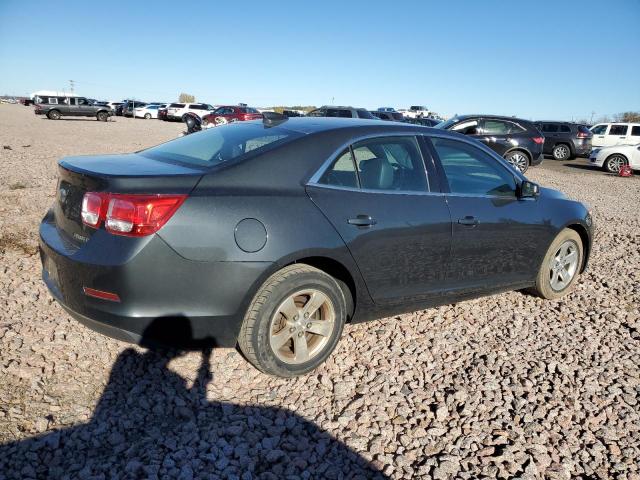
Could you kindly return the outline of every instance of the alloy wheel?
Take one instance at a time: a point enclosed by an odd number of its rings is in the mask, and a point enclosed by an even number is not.
[[[610,172],[617,173],[619,172],[622,166],[626,164],[626,162],[625,158],[619,155],[614,155],[608,159],[607,162],[607,168]]]
[[[563,160],[569,157],[570,152],[568,148],[564,145],[559,145],[554,148],[554,157],[559,160]]]
[[[556,291],[561,291],[569,285],[574,277],[578,269],[579,253],[578,247],[573,240],[567,240],[561,244],[555,254],[551,259],[549,267],[549,276],[552,289]]]
[[[514,153],[509,156],[508,161],[516,168],[521,172],[526,171],[528,163],[527,157],[523,154],[519,153]]]
[[[321,353],[328,342],[335,327],[335,309],[329,297],[319,290],[315,289],[306,289],[294,293],[286,298],[278,307],[270,322],[269,331],[269,342],[272,350],[279,360],[288,364],[300,364],[310,361]]]

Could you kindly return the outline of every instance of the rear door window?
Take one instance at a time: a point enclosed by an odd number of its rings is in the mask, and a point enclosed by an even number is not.
[[[543,126],[542,131],[545,133],[555,133],[558,131],[558,127],[556,124],[552,124],[546,123],[548,124],[543,124]]]
[[[424,164],[417,141],[414,137],[383,137],[367,140],[354,144],[352,148],[361,188],[373,190],[387,190],[419,192],[428,191],[428,184]]]
[[[514,176],[494,158],[478,148],[461,141],[439,138],[431,138],[432,142],[445,172],[451,193],[466,195],[483,196],[516,197],[516,184]]]
[[[640,126],[632,126],[631,135],[632,136],[640,136]]]
[[[571,128],[567,125],[563,125],[565,124],[559,126],[561,127],[559,128],[560,132],[565,133],[569,133],[571,132]]]
[[[612,125],[609,131],[608,135],[624,136],[626,135],[628,130],[628,126],[626,125]]]
[[[320,184],[335,186],[339,187],[358,188],[358,181],[355,166],[350,147],[340,154],[329,168],[322,176],[319,181]]]

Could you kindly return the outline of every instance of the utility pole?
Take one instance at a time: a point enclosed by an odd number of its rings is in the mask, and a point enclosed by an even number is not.
[[[69,80],[70,88],[71,95],[75,94],[74,93],[74,82],[75,84],[74,80]]]

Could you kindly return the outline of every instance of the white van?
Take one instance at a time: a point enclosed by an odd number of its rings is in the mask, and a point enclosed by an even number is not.
[[[618,145],[634,145],[640,143],[640,123],[601,123],[594,126],[590,129],[593,135],[592,142],[592,149]]]

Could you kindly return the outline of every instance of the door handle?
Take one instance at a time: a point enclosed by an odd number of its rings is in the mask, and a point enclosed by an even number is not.
[[[372,217],[368,215],[360,214],[355,218],[351,218],[347,220],[348,223],[359,227],[369,227],[374,225],[377,223]]]
[[[472,216],[466,216],[463,218],[458,219],[458,223],[465,226],[469,226],[473,227],[478,225],[479,223],[478,219]]]

